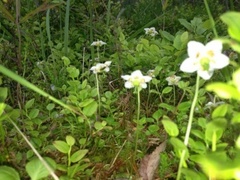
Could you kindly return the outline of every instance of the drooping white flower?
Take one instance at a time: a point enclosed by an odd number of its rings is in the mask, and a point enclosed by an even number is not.
[[[100,40],[96,40],[98,41],[94,41],[91,45],[92,46],[101,47],[103,45],[107,45],[105,44],[107,43]]]
[[[168,80],[168,85],[178,85],[179,80],[180,82],[181,77],[179,76],[173,75],[166,78],[167,82]]]
[[[215,69],[220,69],[228,65],[229,63],[229,59],[226,55],[222,54],[222,45],[221,41],[217,40],[213,40],[204,46],[202,43],[194,41],[190,41],[188,44],[188,58],[184,60],[180,67],[180,70],[185,72],[190,73],[197,71],[198,75],[204,79],[207,80],[211,78]]]
[[[94,74],[102,72],[102,71],[109,72],[110,68],[108,67],[111,65],[111,61],[107,61],[104,63],[99,63],[89,69],[92,71],[93,71]]]
[[[143,76],[140,70],[137,70],[133,72],[132,71],[131,75],[125,75],[121,76],[125,81],[126,79],[125,86],[125,87],[129,89],[135,87],[146,88],[147,86],[147,82],[151,81],[152,77],[148,76]]]
[[[155,27],[150,27],[152,28],[144,28],[146,36],[147,35],[149,35],[153,37],[159,33],[155,30]]]

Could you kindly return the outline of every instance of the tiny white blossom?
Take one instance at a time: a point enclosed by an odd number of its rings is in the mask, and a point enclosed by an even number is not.
[[[151,81],[152,77],[148,76],[143,76],[140,70],[137,70],[133,72],[132,71],[131,75],[125,75],[121,76],[125,81],[126,79],[125,86],[125,87],[129,89],[135,87],[146,88],[147,86],[147,82]]]
[[[111,61],[107,61],[104,63],[99,63],[89,69],[92,71],[93,71],[94,74],[102,72],[102,71],[109,72],[110,68],[108,67],[111,65]]]
[[[153,78],[154,76],[155,78],[154,71],[154,70],[148,70],[147,75]]]
[[[190,41],[188,44],[188,58],[184,60],[180,67],[180,70],[185,72],[190,73],[197,71],[198,75],[204,79],[207,80],[211,78],[215,69],[220,69],[228,65],[229,63],[229,59],[226,55],[222,54],[222,45],[221,41],[217,40],[213,40],[204,46],[202,43],[194,41]]]
[[[166,78],[167,82],[168,80],[168,85],[178,85],[179,80],[180,82],[181,77],[179,76],[173,75]]]
[[[91,46],[95,46],[100,47],[103,45],[106,45],[106,43],[100,40],[96,40],[98,41],[94,41],[91,45]]]
[[[206,105],[205,103],[205,108],[213,108],[218,107],[216,106],[226,103],[222,101],[217,102],[213,102],[209,101]]]
[[[155,27],[150,27],[152,28],[144,28],[146,36],[147,35],[149,35],[153,37],[159,33],[155,30]]]

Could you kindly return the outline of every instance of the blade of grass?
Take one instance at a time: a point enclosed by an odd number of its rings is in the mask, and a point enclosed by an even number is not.
[[[86,118],[82,112],[80,110],[68,105],[67,105],[61,101],[52,96],[39,88],[22,77],[18,75],[1,65],[0,66],[0,72],[7,76],[16,81],[22,85],[25,86],[30,89],[47,98],[58,104],[63,107],[79,115],[83,116],[84,119],[86,119]]]
[[[65,19],[64,35],[64,55],[67,56],[68,52],[68,48],[69,32],[69,20],[70,4],[70,0],[67,0],[66,8]]]

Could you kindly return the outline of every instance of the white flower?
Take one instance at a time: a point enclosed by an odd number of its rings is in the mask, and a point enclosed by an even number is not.
[[[102,71],[109,72],[110,69],[109,68],[110,64],[111,66],[111,61],[107,61],[104,63],[99,63],[92,67],[91,68],[90,70],[93,71],[94,74],[102,72]]]
[[[178,83],[181,78],[180,76],[173,75],[166,78],[167,82],[168,80],[168,85],[178,85]]]
[[[100,40],[96,40],[98,41],[94,41],[91,45],[91,46],[95,46],[100,47],[103,45],[106,45],[106,43]]]
[[[154,37],[154,36],[158,34],[158,33],[155,29],[155,27],[150,27],[152,28],[144,28],[146,36],[147,35],[149,35]]]
[[[153,78],[154,76],[155,78],[154,71],[154,70],[148,70],[147,75]]]
[[[213,108],[218,106],[219,105],[226,103],[222,101],[217,102],[213,102],[209,101],[206,105],[205,103],[205,108],[212,108],[213,106]]]
[[[225,55],[221,53],[222,49],[222,45],[221,41],[217,40],[213,40],[204,46],[202,43],[194,41],[190,41],[188,44],[188,58],[184,60],[180,67],[180,70],[185,72],[190,73],[197,71],[198,75],[204,79],[207,80],[211,78],[215,69],[220,69],[228,65],[229,63],[229,58]]]
[[[132,71],[131,75],[125,75],[121,76],[125,81],[126,79],[125,86],[125,87],[129,89],[134,87],[138,87],[145,88],[147,87],[147,84],[146,83],[150,81],[153,78],[149,76],[143,76],[140,70],[137,70],[133,72]]]

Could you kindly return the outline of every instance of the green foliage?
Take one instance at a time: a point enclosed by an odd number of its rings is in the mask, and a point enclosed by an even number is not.
[[[21,1],[21,12],[19,3],[11,6],[12,0],[0,2],[1,19],[0,26],[1,35],[0,40],[0,140],[2,145],[0,149],[0,179],[93,179],[137,179],[138,163],[149,158],[148,154],[163,141],[169,141],[166,151],[160,154],[159,177],[163,179],[173,178],[178,179],[239,179],[239,150],[240,146],[239,127],[240,71],[239,67],[240,57],[240,47],[239,40],[240,28],[238,23],[239,13],[232,11],[222,14],[225,10],[225,5],[232,10],[240,4],[236,1],[208,0],[217,32],[221,36],[220,40],[224,43],[224,53],[229,55],[231,65],[214,73],[212,80],[208,83],[202,79],[195,85],[195,75],[180,72],[179,66],[187,56],[187,45],[190,40],[206,43],[213,39],[212,19],[206,15],[204,3],[200,1],[145,0],[131,1],[100,1],[86,0],[44,2],[38,5],[30,1]],[[152,78],[145,89],[133,91],[125,88],[121,76],[136,70],[141,70],[144,76],[149,74]],[[112,62],[109,72],[93,73],[90,68],[106,61]],[[144,28],[155,26],[157,32],[156,36],[144,35]],[[182,77],[175,85],[169,85],[166,78],[175,75]],[[91,42],[102,39],[107,45],[100,47],[92,47]],[[18,22],[15,18],[18,14],[20,18]],[[195,97],[196,87],[198,93]]]

